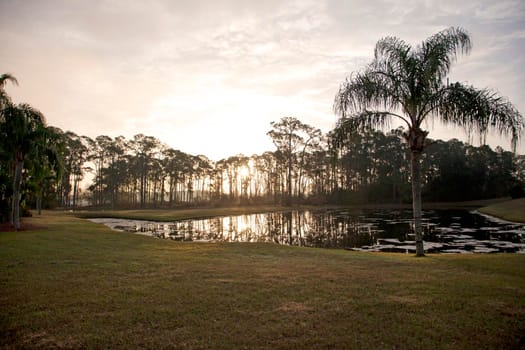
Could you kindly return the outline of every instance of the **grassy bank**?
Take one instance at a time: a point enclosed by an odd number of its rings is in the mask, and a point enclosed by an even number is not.
[[[525,198],[522,198],[503,202],[484,207],[479,209],[480,212],[500,218],[505,220],[517,222],[521,222],[525,223]]]
[[[165,209],[121,210],[78,210],[70,214],[83,218],[116,218],[138,220],[165,221],[171,221],[187,219],[199,219],[220,216],[236,215],[304,209],[325,209],[342,208],[359,213],[365,210],[371,210],[384,209],[388,210],[401,209],[411,210],[411,204],[395,204],[383,203],[381,204],[371,204],[347,205],[343,206],[331,205],[314,206],[304,205],[290,207],[270,205],[227,207],[209,208]],[[492,199],[490,200],[485,200],[458,202],[432,202],[423,204],[424,209],[473,209],[505,201],[507,199]]]
[[[166,221],[172,221],[186,219],[200,219],[220,216],[250,214],[264,212],[270,212],[291,210],[291,207],[273,206],[248,206],[208,208],[169,209],[117,210],[82,210],[76,211],[72,214],[81,218],[97,218],[106,217],[126,219],[139,220]],[[296,208],[309,208],[305,206]]]
[[[182,243],[111,231],[103,226],[70,216],[50,212],[25,221],[44,230],[0,233],[0,348],[197,348],[223,349],[242,348],[254,349],[297,348],[409,348],[525,348],[525,254],[471,255],[432,255],[425,258],[415,258],[409,255],[365,253],[280,246],[269,244],[228,244]]]

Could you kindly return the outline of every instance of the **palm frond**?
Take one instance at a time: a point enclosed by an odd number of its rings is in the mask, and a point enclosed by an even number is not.
[[[417,50],[421,67],[423,81],[433,77],[440,81],[450,72],[451,65],[456,61],[458,54],[466,54],[470,53],[471,47],[470,34],[460,27],[450,27],[436,34],[425,40]]]
[[[514,149],[521,136],[525,127],[525,121],[520,113],[508,100],[492,90],[486,89],[477,89],[471,86],[467,86],[460,83],[456,83],[450,85],[444,89],[441,100],[438,107],[438,111],[442,121],[446,124],[456,125],[478,133],[484,135],[491,129],[502,135],[512,136],[512,145]]]
[[[4,73],[0,75],[0,89],[2,89],[8,81],[16,85],[18,85],[18,81],[17,80],[12,74],[8,73]]]
[[[366,110],[362,112],[348,117],[343,117],[339,119],[333,133],[332,138],[335,142],[336,145],[341,143],[356,133],[363,133],[376,128],[384,128],[390,126],[392,117],[398,116],[389,112]]]
[[[22,103],[18,105],[18,107],[25,115],[29,122],[35,125],[40,125],[45,126],[46,124],[46,120],[42,112],[41,112],[27,103]]]
[[[376,72],[368,69],[367,71],[353,75],[348,81],[348,79],[341,85],[334,102],[334,112],[344,117],[369,109],[383,109],[390,110],[400,107],[401,100],[395,79],[395,76],[390,76],[381,72]]]
[[[407,96],[410,94],[409,77],[417,64],[414,60],[412,47],[404,41],[396,37],[387,37],[380,40],[376,45],[374,53],[374,59],[368,69],[378,75],[382,77],[381,84],[390,84],[390,90],[395,90],[398,96]]]
[[[375,61],[380,62],[386,63],[394,66],[399,64],[397,63],[404,61],[411,50],[411,46],[403,40],[396,37],[386,37],[379,40],[376,44],[374,52],[374,57]]]
[[[3,105],[7,105],[11,103],[11,100],[9,96],[5,90],[5,86],[7,82],[8,81],[12,81],[10,82],[18,86],[18,82],[14,76],[8,73],[5,73],[0,75],[0,109]]]

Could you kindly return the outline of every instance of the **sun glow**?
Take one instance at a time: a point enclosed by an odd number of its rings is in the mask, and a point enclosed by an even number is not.
[[[251,173],[249,168],[245,166],[242,166],[239,171],[239,174],[241,178],[245,178],[250,176],[250,172]]]
[[[203,154],[216,161],[241,153],[246,155],[262,153],[276,149],[270,138],[265,133],[271,129],[271,123],[283,115],[299,115],[307,119],[315,115],[327,117],[319,110],[320,106],[311,102],[307,96],[290,96],[273,94],[253,88],[243,88],[233,87],[222,83],[216,78],[197,79],[193,84],[182,89],[178,86],[171,88],[155,99],[147,116],[140,125],[143,134],[151,134],[168,143],[170,147],[192,154]],[[331,116],[326,119],[333,120]]]

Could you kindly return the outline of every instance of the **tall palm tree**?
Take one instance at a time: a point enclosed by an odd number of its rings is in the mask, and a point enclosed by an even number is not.
[[[422,128],[423,122],[435,118],[447,125],[456,125],[485,135],[490,127],[502,134],[511,136],[514,149],[524,127],[523,117],[510,102],[488,89],[479,89],[460,83],[449,84],[446,78],[458,54],[468,54],[472,48],[469,34],[462,28],[450,27],[428,38],[415,48],[397,37],[386,37],[376,43],[374,60],[361,72],[355,73],[341,85],[335,99],[334,110],[341,117],[338,121],[338,129],[341,135],[370,128],[380,128],[386,126],[394,119],[402,120],[408,129],[403,135],[411,153],[411,167],[413,210],[417,256],[424,256],[421,220],[421,198],[420,157],[426,146],[427,131]]]

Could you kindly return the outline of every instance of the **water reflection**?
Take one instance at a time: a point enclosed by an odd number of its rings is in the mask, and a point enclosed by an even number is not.
[[[279,244],[313,247],[338,248],[372,251],[415,252],[415,244],[412,229],[411,211],[376,211],[356,215],[344,210],[326,210],[322,211],[296,211],[281,213],[268,213],[220,217],[197,220],[188,220],[166,223],[113,219],[93,219],[93,221],[104,223],[114,229],[151,235],[156,237],[181,241],[196,241],[255,242],[271,242]],[[462,211],[426,211],[424,215],[424,231],[425,247],[427,252],[459,253],[474,252],[525,252],[525,230],[523,225],[495,221],[479,214]]]

